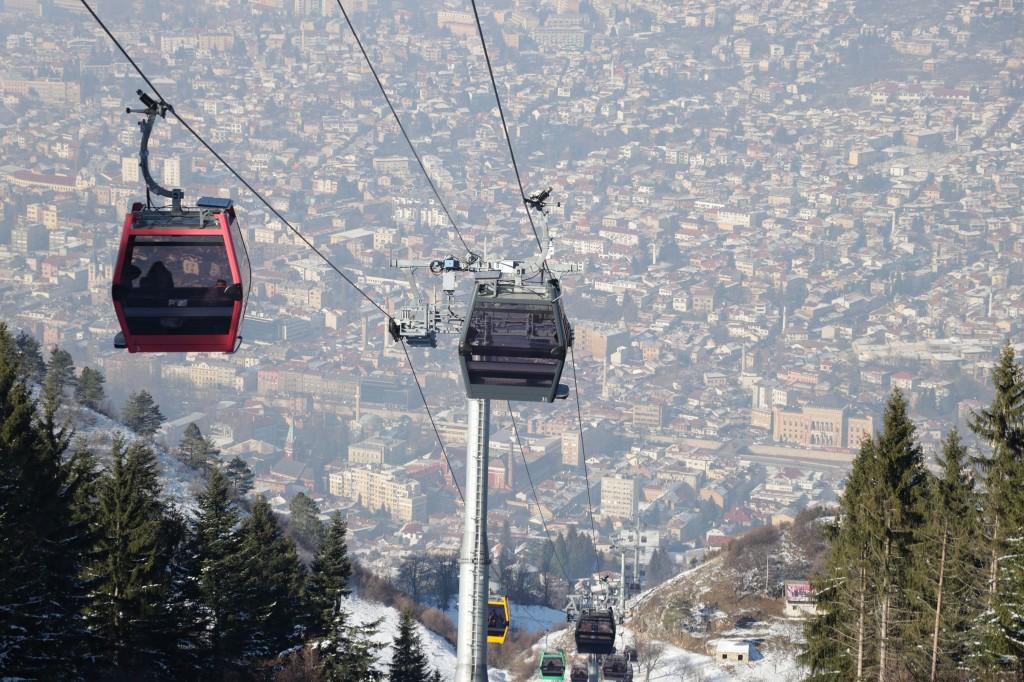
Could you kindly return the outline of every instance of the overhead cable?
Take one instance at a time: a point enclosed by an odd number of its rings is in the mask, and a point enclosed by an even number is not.
[[[467,243],[425,166],[382,83],[377,71],[372,62],[341,0],[336,0],[338,6],[374,79],[390,110],[409,148],[432,191],[463,247],[470,256],[479,259],[478,255],[474,253]]]
[[[598,537],[594,520],[594,516],[589,477],[589,470],[586,459],[581,406],[580,407],[579,389],[573,347],[569,347],[571,363],[573,374],[575,402],[578,420],[580,443],[580,452],[584,467],[585,479],[589,517],[595,545],[595,564],[599,564],[598,555],[596,551],[596,545]]]
[[[333,270],[375,308],[389,319],[393,320],[392,316],[314,245],[296,228],[257,190],[243,177],[195,130],[175,111],[172,105],[165,100],[159,91],[92,8],[86,0],[79,0],[92,16],[126,59],[150,88],[171,115],[181,123],[186,130],[190,133],[244,186],[269,210]],[[441,447],[443,455],[460,497],[463,496],[438,430],[403,339],[402,344],[405,355],[427,414]]]
[[[508,128],[506,118],[498,90],[477,7],[476,0],[471,0],[472,7],[481,44],[484,54],[487,68],[500,117],[515,176],[517,181],[521,199],[531,228],[542,257],[544,256],[545,252],[539,233],[533,219],[530,209],[529,199],[526,194],[517,162]]]
[[[401,345],[421,398],[437,440],[439,444],[450,475],[461,500],[465,502],[463,494],[453,469],[444,444],[426,399],[425,394],[419,380],[404,338],[401,338]]]
[[[513,430],[518,446],[533,496],[544,531],[548,543],[552,545],[553,555],[555,559],[558,563],[566,580],[567,586],[570,590],[572,586],[572,581],[564,563],[558,553],[554,551],[555,547],[545,519],[543,508],[541,504],[535,487],[532,478],[522,442],[519,434],[515,417],[512,411],[510,402],[506,401]]]
[[[86,0],[80,0],[81,4],[86,8],[122,54],[129,62],[140,76],[153,91],[162,106],[205,148],[247,189],[276,217],[322,260],[376,309],[390,319],[392,316],[345,273],[337,267],[334,263],[294,226],[256,189],[187,122],[162,95],[96,13]]]

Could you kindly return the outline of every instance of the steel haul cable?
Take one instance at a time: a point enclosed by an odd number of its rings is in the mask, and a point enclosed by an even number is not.
[[[571,589],[573,582],[570,577],[565,565],[556,551],[545,519],[543,510],[530,472],[529,467],[514,415],[512,411],[510,402],[506,401],[514,433],[524,465],[527,476],[544,530],[547,541],[552,547],[553,555],[560,567],[567,584],[567,588]]]
[[[428,172],[387,93],[376,69],[373,65],[367,52],[341,0],[336,0],[338,6],[374,79],[390,110],[410,150],[428,183],[431,189],[463,247],[471,257],[479,258],[468,245],[455,221]]]
[[[587,496],[589,517],[595,545],[598,539],[594,518],[592,501],[589,478],[589,473],[586,458],[582,419],[582,413],[580,403],[578,381],[573,348],[571,345],[569,348],[573,376],[575,401],[579,428],[581,457],[584,466],[585,480]],[[595,558],[596,570],[599,570],[599,555],[596,551],[595,546]]]
[[[389,320],[393,321],[393,317],[314,245],[296,228],[258,191],[243,177],[196,131],[176,112],[171,104],[167,102],[156,87],[92,8],[86,0],[79,0],[120,52],[157,97],[161,105],[165,105],[168,112],[245,187],[310,249],[368,302]],[[462,492],[454,473],[444,445],[431,413],[414,367],[406,349],[405,355],[425,408],[441,448],[447,466],[461,499]]]
[[[522,202],[531,228],[542,257],[544,256],[544,248],[532,216],[511,140],[504,111],[498,90],[477,7],[475,0],[471,0],[472,7],[481,44],[484,53],[486,64],[500,117],[514,172],[518,185]]]

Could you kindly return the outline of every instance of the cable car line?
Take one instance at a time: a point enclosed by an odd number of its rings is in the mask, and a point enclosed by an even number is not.
[[[476,0],[471,0],[474,16],[485,58],[486,64],[496,101],[505,138],[510,155],[513,169],[516,177],[521,197],[529,222],[532,231],[541,254],[543,257],[545,250],[531,212],[531,202],[539,196],[527,197],[521,177],[509,132],[504,111],[498,90],[477,7]]]
[[[473,262],[481,257],[469,247],[460,230],[426,168],[395,108],[352,22],[341,0],[335,0],[355,40],[357,45],[379,88],[410,150],[436,198],[462,245]]]
[[[580,438],[580,445],[581,457],[584,466],[585,480],[587,495],[589,517],[595,546],[598,538],[595,524],[589,478],[589,468],[586,461],[585,446],[577,375],[573,347],[569,346],[570,363],[572,368],[574,385],[573,388],[577,413]],[[599,570],[599,553],[595,552],[595,558],[596,570]]]
[[[257,190],[246,180],[197,132],[171,107],[168,112],[176,119],[241,183],[269,210],[324,262],[352,287],[370,304],[390,320],[392,316],[337,266],[300,231],[296,228]]]
[[[404,353],[432,427],[443,454],[448,470],[451,475],[461,501],[465,501],[462,491],[452,467],[444,444],[426,399],[425,394],[419,380],[404,338],[400,338],[400,342]]]
[[[160,106],[166,108],[166,112],[170,114],[204,147],[247,189],[276,217],[285,225],[307,246],[375,308],[389,319],[393,319],[391,315],[340,269],[296,228],[257,190],[198,133],[163,97],[138,65],[129,55],[125,49],[90,6],[86,0],[79,0],[85,7],[144,81],[149,85],[158,98]]]
[[[121,53],[158,98],[157,104],[177,120],[241,183],[269,210],[346,282],[393,324],[394,318],[314,245],[276,209],[244,178],[196,131],[184,120],[166,100],[118,40],[110,31],[86,0],[79,0],[103,30]],[[441,448],[448,469],[461,499],[463,495],[427,401],[403,339],[402,345],[409,366],[425,409]],[[242,243],[247,256],[249,256],[243,238]],[[250,276],[249,290],[253,280]]]
[[[86,0],[80,0],[83,5],[122,54],[157,97],[160,104],[166,105],[169,108],[173,109],[166,101],[163,96],[138,65],[127,52],[88,3]]]
[[[526,473],[544,530],[547,541],[552,545],[553,555],[555,559],[558,563],[566,580],[567,588],[571,589],[573,582],[570,577],[567,570],[558,553],[554,551],[555,547],[545,519],[544,514],[529,468],[524,449],[517,426],[510,402],[506,400],[506,405],[508,409],[514,434],[520,451]]]

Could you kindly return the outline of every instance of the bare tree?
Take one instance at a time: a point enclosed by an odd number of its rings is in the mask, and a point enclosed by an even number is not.
[[[447,610],[452,600],[458,593],[459,560],[457,553],[450,553],[434,554],[430,555],[430,570],[432,574],[434,595],[437,607],[443,611]]]
[[[656,628],[650,620],[637,620],[632,625],[634,647],[636,651],[637,664],[644,677],[644,682],[649,682],[654,671],[665,656],[666,648],[665,644],[655,638]]]
[[[424,591],[428,587],[430,578],[430,563],[425,555],[419,554],[411,554],[404,559],[399,567],[396,586],[410,597],[418,604],[422,603],[421,599],[424,595]]]

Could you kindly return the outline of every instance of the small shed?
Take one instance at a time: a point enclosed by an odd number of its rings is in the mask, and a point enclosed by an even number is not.
[[[721,640],[715,644],[715,659],[720,663],[726,663],[747,662],[761,658],[755,644],[745,640]]]

